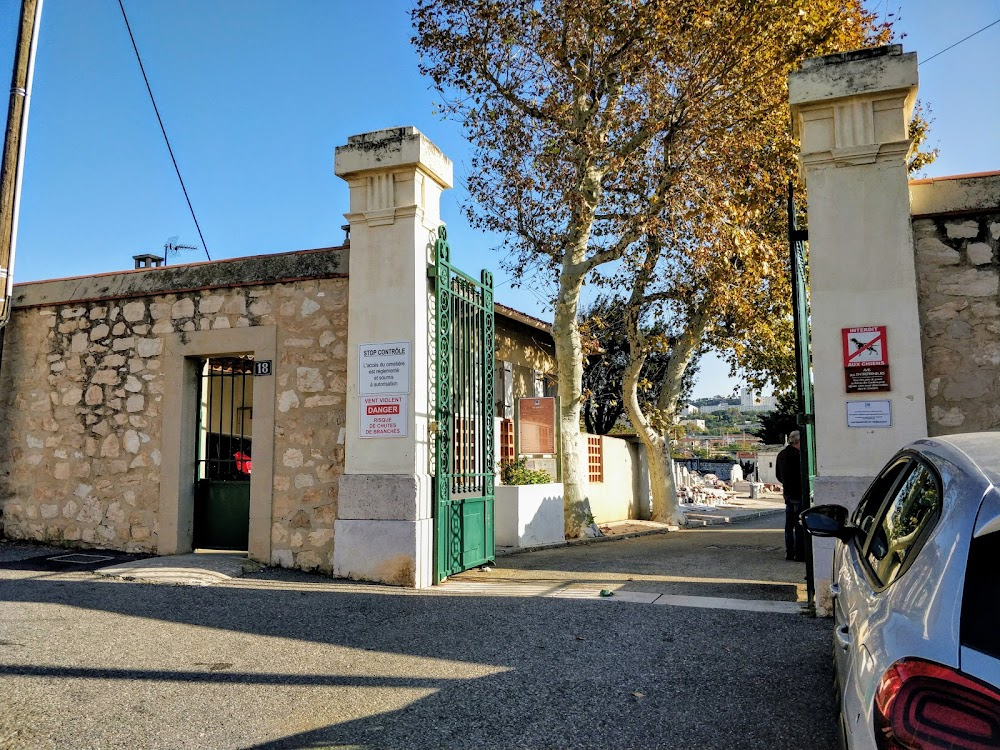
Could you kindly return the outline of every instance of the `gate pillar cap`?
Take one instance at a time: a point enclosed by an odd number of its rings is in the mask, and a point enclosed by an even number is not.
[[[453,163],[445,154],[414,126],[385,129],[349,136],[348,143],[335,149],[334,171],[336,175],[345,178],[367,172],[386,171],[409,167],[416,168],[430,176],[443,188],[451,188],[453,184]]]
[[[901,45],[896,44],[823,56],[804,60],[799,69],[789,75],[789,101],[792,106],[829,101],[835,99],[869,94],[878,94],[897,90],[914,94],[918,84],[917,57],[916,52],[904,53]]]

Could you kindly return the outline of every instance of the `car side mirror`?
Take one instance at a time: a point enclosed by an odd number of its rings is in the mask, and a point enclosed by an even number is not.
[[[834,537],[846,542],[854,537],[859,529],[848,522],[848,510],[844,506],[833,504],[815,506],[804,511],[800,515],[800,520],[805,529],[812,535],[818,537]]]

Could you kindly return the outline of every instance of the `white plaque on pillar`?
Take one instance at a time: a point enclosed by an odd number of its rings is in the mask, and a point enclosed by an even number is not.
[[[359,391],[360,395],[379,394],[409,394],[410,388],[411,342],[390,342],[388,343],[371,343],[359,345]]]
[[[857,428],[888,428],[892,426],[891,411],[891,402],[887,400],[879,400],[875,401],[847,401],[847,421],[848,427]]]
[[[398,394],[383,396],[360,396],[360,411],[359,438],[397,438],[406,437],[408,433],[407,395]]]

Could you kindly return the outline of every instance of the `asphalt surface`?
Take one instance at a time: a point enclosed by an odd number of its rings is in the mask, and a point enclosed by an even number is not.
[[[372,748],[695,748],[821,750],[836,748],[830,662],[831,623],[802,615],[632,603],[611,598],[575,599],[501,594],[533,580],[555,581],[558,586],[683,587],[685,594],[754,598],[762,591],[794,601],[803,566],[784,562],[777,516],[744,525],[578,546],[505,558],[496,572],[464,574],[456,586],[421,592],[349,584],[298,572],[266,569],[252,576],[209,587],[120,582],[87,572],[45,571],[24,563],[47,550],[0,542],[0,748]],[[482,585],[479,593],[456,593],[471,582]]]

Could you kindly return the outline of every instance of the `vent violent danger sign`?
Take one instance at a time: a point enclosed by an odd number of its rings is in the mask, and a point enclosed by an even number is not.
[[[382,396],[360,396],[360,419],[359,430],[361,438],[398,438],[407,436],[407,396],[403,394]]]

